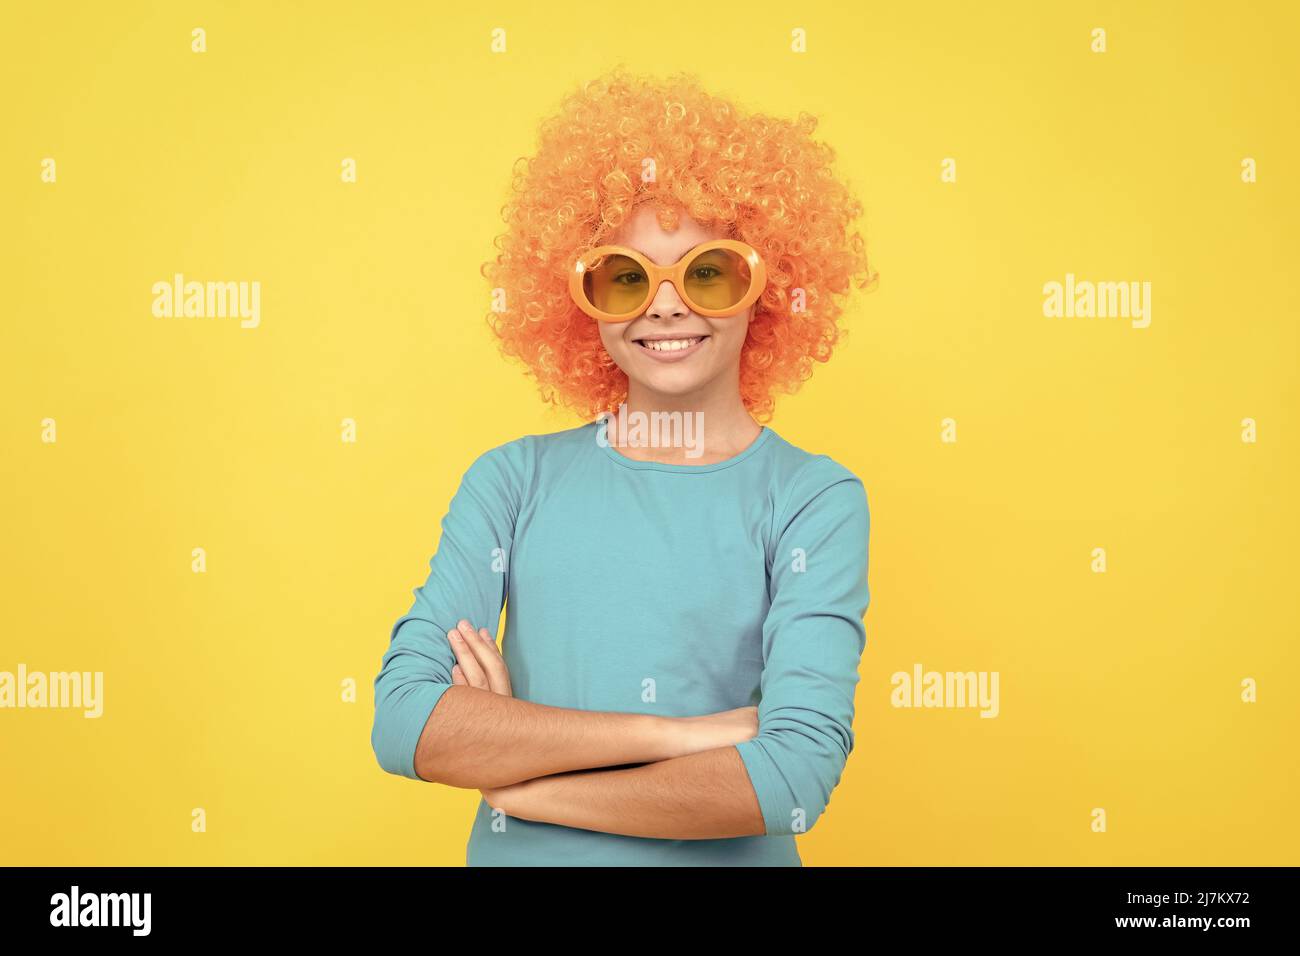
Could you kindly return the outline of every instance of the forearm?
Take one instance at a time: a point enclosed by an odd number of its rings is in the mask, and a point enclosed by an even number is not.
[[[508,815],[517,818],[629,836],[670,839],[710,839],[762,835],[766,832],[761,810],[740,754],[732,745],[625,769],[611,769],[559,774],[528,780],[485,796]]]
[[[712,724],[702,719],[661,717],[656,715],[590,711],[546,706],[470,686],[456,685],[445,691],[423,729],[415,754],[415,771],[423,780],[467,788],[501,787],[538,777],[574,770],[663,760],[717,745],[711,738],[717,734]]]

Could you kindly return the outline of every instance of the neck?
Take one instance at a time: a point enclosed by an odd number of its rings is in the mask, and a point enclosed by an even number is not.
[[[671,395],[655,392],[631,382],[625,406],[625,410],[626,429],[610,430],[608,439],[621,454],[632,459],[670,464],[704,465],[726,460],[745,450],[760,435],[761,429],[744,406],[739,394],[738,384],[722,393]]]

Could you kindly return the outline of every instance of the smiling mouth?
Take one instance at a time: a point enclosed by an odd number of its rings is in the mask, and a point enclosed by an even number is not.
[[[671,338],[644,338],[634,340],[639,347],[648,351],[663,353],[669,353],[681,351],[694,347],[710,336],[704,335],[696,335]]]

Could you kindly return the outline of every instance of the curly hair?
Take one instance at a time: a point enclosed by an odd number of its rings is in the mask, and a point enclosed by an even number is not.
[[[494,290],[489,322],[504,355],[520,359],[537,380],[543,398],[590,418],[616,408],[627,397],[628,379],[604,349],[597,326],[569,298],[568,278],[577,254],[602,243],[641,202],[654,201],[660,227],[675,230],[680,209],[706,227],[718,224],[759,251],[767,266],[768,286],[754,306],[741,356],[740,389],[745,408],[760,422],[771,418],[776,390],[792,394],[812,373],[813,361],[826,362],[844,332],[837,323],[844,307],[833,297],[875,285],[861,234],[847,231],[863,207],[831,172],[834,149],[810,140],[818,119],[804,112],[794,122],[741,112],[733,103],[703,91],[693,75],[680,73],[663,82],[629,75],[620,66],[565,96],[558,113],[542,122],[536,155],[515,162],[510,198],[501,211],[508,228],[493,241],[500,254],[480,268]]]

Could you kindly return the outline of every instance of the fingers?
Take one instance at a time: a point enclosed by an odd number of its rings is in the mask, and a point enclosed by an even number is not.
[[[480,628],[478,632],[479,636],[483,642],[488,657],[499,669],[497,673],[499,680],[498,685],[503,689],[496,691],[509,696],[513,696],[509,675],[508,668],[500,652],[494,639],[486,628]]]
[[[510,696],[512,692],[506,665],[489,633],[484,628],[476,632],[468,620],[461,620],[456,628],[446,633],[455,654],[465,682],[471,686]]]
[[[448,631],[446,635],[451,645],[466,684],[483,689],[488,689],[488,683],[487,678],[474,653],[466,643],[463,635],[457,627]]]
[[[508,696],[513,696],[507,666],[487,628],[481,628],[476,632],[468,620],[462,620],[459,625],[460,631],[464,635],[466,644],[474,649],[478,662],[487,676],[489,687],[491,691]]]

